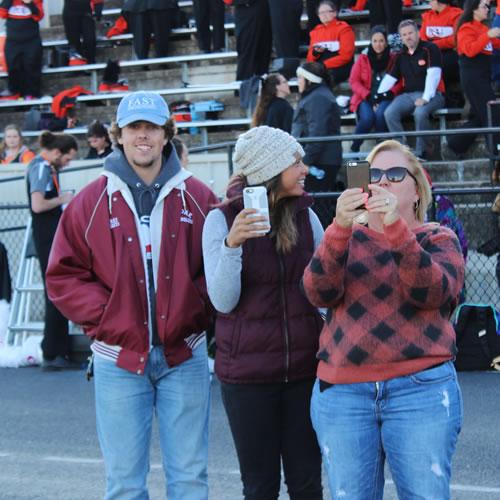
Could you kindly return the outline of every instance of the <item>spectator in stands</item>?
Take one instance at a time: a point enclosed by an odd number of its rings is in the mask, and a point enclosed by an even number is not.
[[[128,21],[130,31],[133,35],[133,44],[135,53],[138,59],[147,59],[152,35],[154,36],[155,57],[166,57],[168,53],[169,36],[175,17],[177,6],[177,0],[124,0],[122,9]]]
[[[370,0],[369,7],[369,14],[370,26],[381,25],[387,26],[388,40],[390,47],[394,50],[400,50],[402,47],[401,38],[399,32],[398,27],[402,19],[402,0]]]
[[[426,41],[430,41],[437,45],[441,51],[442,57],[442,69],[444,82],[446,90],[446,103],[447,107],[462,107],[464,103],[460,87],[460,80],[458,66],[458,57],[455,47],[455,27],[463,11],[459,8],[451,5],[451,0],[430,0],[431,9],[422,14],[422,24],[420,30],[420,39]]]
[[[196,23],[198,45],[201,51],[206,53],[215,52],[219,52],[223,50],[225,46],[224,20],[225,14],[224,3],[220,0],[194,0],[194,11]],[[212,25],[212,30],[209,29]]]
[[[299,58],[299,49],[301,33],[301,29],[300,20],[303,9],[303,0],[268,0],[272,27],[272,35],[275,52],[277,58]]]
[[[23,144],[23,139],[21,130],[16,124],[9,124],[4,129],[4,138],[0,145],[0,163],[3,164],[18,163],[29,164],[36,154]]]
[[[404,130],[402,120],[409,115],[413,115],[417,132],[430,129],[430,115],[435,111],[444,106],[444,85],[442,77],[442,59],[440,51],[433,43],[420,40],[417,24],[412,20],[403,20],[399,26],[399,30],[404,48],[396,57],[393,67],[384,77],[377,92],[382,94],[390,90],[397,81],[403,80],[403,92],[393,99],[384,114],[389,131],[394,132],[400,132]],[[416,155],[420,158],[427,159],[432,153],[432,143],[429,138],[417,137],[415,151]]]
[[[172,143],[175,149],[178,158],[182,167],[187,169],[189,164],[189,151],[184,141],[177,136],[172,138]]]
[[[293,108],[285,98],[290,94],[290,90],[287,79],[279,73],[264,76],[262,80],[262,85],[256,108],[253,114],[252,121],[252,127],[264,125],[283,130],[289,133],[291,132],[293,115]]]
[[[29,196],[29,202],[32,219],[32,234],[40,265],[45,295],[45,311],[43,339],[41,345],[43,353],[42,369],[46,371],[55,371],[79,368],[69,360],[70,346],[68,331],[68,322],[48,297],[45,279],[49,256],[58,224],[62,214],[63,207],[70,202],[73,196],[71,192],[62,192],[59,183],[59,171],[67,165],[75,157],[78,147],[76,140],[73,136],[45,131],[40,134],[39,142],[42,150],[29,164],[27,172],[27,185]]]
[[[462,421],[462,399],[453,362],[456,351],[454,330],[449,320],[464,282],[464,262],[457,237],[450,229],[423,222],[431,199],[430,188],[417,158],[403,145],[392,140],[377,145],[367,158],[370,163],[370,197],[359,188],[345,190],[337,200],[336,215],[305,272],[303,282],[306,295],[314,306],[329,308],[320,339],[318,372],[311,403],[311,414],[329,478],[330,492],[344,491],[350,499],[383,499],[384,463],[387,459],[399,498],[450,500],[451,463]],[[353,222],[360,213],[360,204],[368,210],[368,227]]]
[[[355,43],[355,35],[351,26],[347,22],[337,20],[338,9],[337,6],[333,1],[327,0],[320,0],[317,11],[321,24],[317,25],[310,33],[310,43],[307,58],[307,62],[322,62],[328,70],[331,76],[332,83],[334,86],[348,79],[354,61]]]
[[[471,106],[471,118],[465,123],[464,128],[479,127],[484,127],[488,126],[487,113],[487,102],[495,99],[491,81],[491,61],[494,48],[500,49],[500,27],[489,28],[485,23],[488,19],[490,7],[488,0],[467,0],[464,6],[464,11],[458,22],[456,29],[457,49],[459,56],[460,77],[463,90]],[[475,140],[474,134],[448,136],[448,145],[457,154],[464,154]]]
[[[304,297],[300,285],[304,269],[323,236],[322,226],[311,208],[312,198],[304,194],[304,180],[308,169],[302,161],[303,149],[290,135],[278,129],[261,126],[252,129],[239,137],[235,147],[234,161],[240,172],[229,183],[226,200],[208,215],[203,232],[203,254],[209,296],[218,312],[215,329],[217,345],[215,371],[221,383],[222,398],[229,422],[238,457],[245,499],[277,499],[279,495],[282,463],[289,497],[295,499],[322,500],[321,471],[321,457],[309,416],[310,397],[317,363],[315,355],[322,321],[318,311],[310,305]],[[244,209],[242,195],[244,187],[257,185],[266,187],[269,205],[270,227],[262,216],[255,217],[255,210]]]
[[[103,159],[113,152],[110,138],[106,128],[100,121],[96,120],[89,125],[87,133],[87,140],[90,147],[86,159]]]
[[[0,5],[0,18],[6,19],[6,30],[5,55],[8,71],[8,89],[0,93],[0,98],[9,99],[16,99],[20,97],[27,99],[37,98],[41,96],[42,41],[40,36],[39,21],[44,17],[43,0],[3,0]]]
[[[64,3],[62,15],[65,32],[70,48],[70,57],[69,61],[70,65],[89,64],[95,63],[96,43],[95,19],[100,20],[103,8],[104,0],[64,0]]]
[[[306,8],[308,19],[307,28],[308,32],[312,31],[320,22],[317,12],[319,0],[306,0]]]
[[[297,138],[328,136],[340,136],[340,111],[330,85],[329,74],[323,64],[318,62],[307,62],[297,69],[297,75],[299,91],[301,95],[294,114],[292,126],[292,135]],[[309,166],[309,174],[306,178],[306,190],[310,192],[325,191],[333,191],[336,186],[336,177],[341,165],[342,157],[341,142],[326,142],[308,143],[304,145],[305,153],[303,160],[305,164]]]
[[[238,55],[236,80],[247,80],[256,75],[259,76],[268,72],[272,46],[272,36],[270,14],[268,0],[225,0],[226,3],[234,5],[236,45]]]
[[[390,50],[384,25],[372,27],[370,34],[370,45],[357,59],[352,69],[349,79],[349,83],[352,90],[352,96],[350,102],[350,108],[357,116],[356,134],[368,133],[374,126],[376,132],[387,132],[387,126],[385,120],[384,113],[394,96],[400,93],[402,86],[399,82],[384,94],[377,94],[378,87],[386,73],[394,63],[395,56]],[[359,152],[363,139],[356,139],[351,146],[351,152]]]

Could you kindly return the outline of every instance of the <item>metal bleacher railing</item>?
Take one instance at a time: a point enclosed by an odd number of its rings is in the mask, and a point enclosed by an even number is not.
[[[436,196],[445,195],[453,202],[457,216],[462,221],[468,241],[469,252],[466,264],[466,301],[489,303],[500,309],[500,289],[496,277],[497,255],[489,256],[481,254],[478,250],[483,243],[500,239],[499,216],[490,210],[496,195],[500,192],[500,188],[489,185],[474,185],[474,187],[460,187],[460,174],[457,182],[453,183],[453,187],[446,183],[435,183],[433,190],[433,203],[428,214],[430,222],[436,219]],[[40,332],[43,307],[41,292],[39,271],[32,268],[30,272],[32,281],[28,283],[19,279],[19,270],[23,264],[23,248],[29,217],[27,204],[13,205],[0,205],[0,239],[5,245],[8,251],[11,273],[14,283],[14,300],[20,301],[19,294],[24,294],[24,305],[28,304],[32,311],[29,315],[18,313],[19,322],[28,316],[32,326],[27,326],[23,332],[22,323],[16,324],[9,336],[12,342],[16,336]],[[314,208],[324,226],[328,225],[333,217],[338,192],[314,193],[315,203]],[[190,153],[225,150],[228,158],[227,167],[233,174],[232,154],[235,141],[193,148]],[[500,133],[500,127],[485,129],[471,129],[456,131],[428,131],[424,133],[406,132],[407,136],[465,133]],[[308,138],[300,142],[349,141],[360,136],[355,134],[346,135],[335,137]],[[383,139],[395,136],[389,134],[368,134],[361,136],[366,139]],[[18,176],[0,180],[0,183],[18,181],[24,178]],[[100,161],[85,167],[79,169],[100,168]],[[76,168],[67,168],[62,174],[74,172]],[[27,294],[31,295],[28,302]]]

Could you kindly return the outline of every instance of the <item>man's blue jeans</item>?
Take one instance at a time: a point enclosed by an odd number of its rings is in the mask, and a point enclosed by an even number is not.
[[[387,100],[381,102],[376,109],[368,101],[364,100],[359,104],[357,111],[357,123],[355,131],[356,134],[361,134],[368,133],[374,126],[376,132],[387,132],[387,127],[384,115],[384,113],[391,101]],[[359,139],[353,141],[351,148],[352,151],[359,151],[363,140]]]
[[[157,415],[163,466],[167,484],[168,500],[208,500],[207,464],[208,454],[208,421],[210,388],[206,344],[202,343],[192,352],[194,357],[171,369],[167,364],[161,347],[154,347],[150,353],[144,375],[136,375],[117,367],[113,362],[96,356],[94,364],[97,430],[106,470],[106,491],[105,500],[145,500],[149,498],[147,490],[147,476],[149,469],[149,455],[153,413]]]
[[[412,114],[414,118],[416,131],[428,130],[431,128],[430,123],[430,116],[437,110],[445,106],[445,100],[443,95],[439,92],[426,104],[418,107],[414,104],[416,99],[422,98],[423,92],[406,92],[396,96],[386,110],[384,115],[388,129],[392,132],[404,132],[402,120]],[[416,141],[415,152],[418,156],[424,156],[431,145],[431,140],[429,136],[426,137],[417,137]],[[403,136],[400,140],[405,143],[407,141]]]
[[[451,463],[462,421],[462,399],[453,364],[449,362],[409,376],[400,377],[377,383],[336,384],[320,392],[318,380],[313,390],[311,406],[311,416],[323,457],[323,462],[327,470],[332,497],[347,500],[379,500],[383,499],[384,477],[384,463],[387,459],[400,500],[421,499],[448,500],[450,496]]]

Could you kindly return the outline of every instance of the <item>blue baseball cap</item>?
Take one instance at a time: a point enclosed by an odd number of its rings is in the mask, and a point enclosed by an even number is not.
[[[162,96],[153,92],[137,91],[123,97],[118,106],[117,113],[117,122],[119,127],[122,128],[131,123],[137,121],[146,121],[162,127],[170,116],[169,108]]]

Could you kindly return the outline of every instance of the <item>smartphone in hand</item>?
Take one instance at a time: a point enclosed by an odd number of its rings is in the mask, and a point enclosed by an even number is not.
[[[268,203],[267,192],[266,188],[263,186],[253,186],[244,188],[243,193],[244,208],[250,208],[258,210],[255,215],[263,216],[268,219],[265,221],[259,222],[259,224],[266,224],[270,227],[269,207]],[[269,231],[257,231],[262,234],[265,234]]]
[[[369,194],[368,184],[370,183],[370,166],[369,162],[365,160],[359,161],[350,161],[346,162],[347,182],[349,188],[362,188],[364,193],[365,192]],[[353,219],[354,221],[360,224],[368,224],[368,215],[367,211],[364,211]],[[364,208],[361,205],[359,209]]]
[[[370,182],[370,171],[369,173],[370,166],[369,162],[365,160],[360,161],[347,161],[346,166],[348,188],[356,188],[354,187],[362,188],[364,192],[369,192],[368,185]]]

